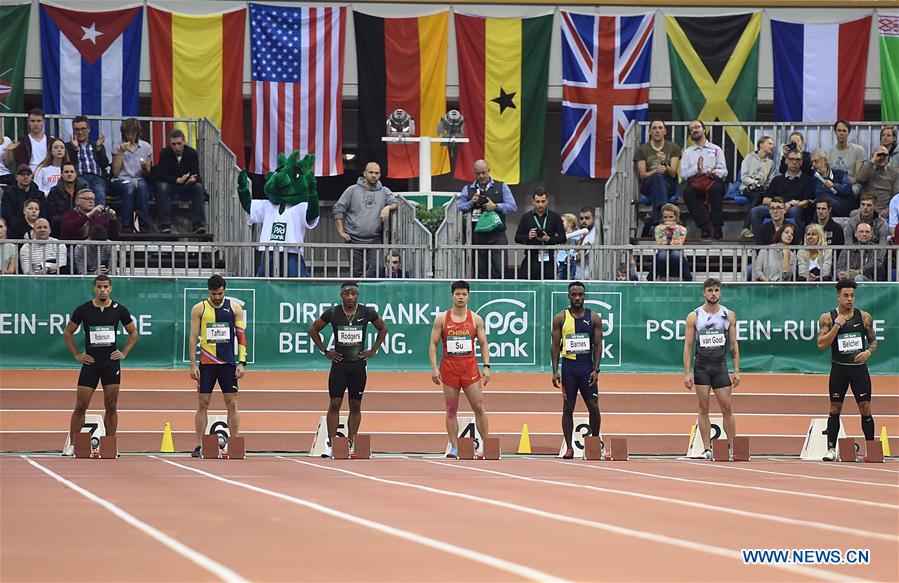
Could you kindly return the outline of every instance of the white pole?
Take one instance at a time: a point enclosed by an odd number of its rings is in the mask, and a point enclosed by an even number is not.
[[[419,188],[420,194],[427,196],[427,209],[433,208],[432,180],[431,169],[431,138],[428,136],[421,136],[419,144]]]

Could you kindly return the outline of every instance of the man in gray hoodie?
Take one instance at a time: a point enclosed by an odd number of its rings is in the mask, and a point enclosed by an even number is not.
[[[365,167],[363,176],[359,178],[356,184],[347,188],[333,207],[333,214],[338,233],[346,242],[358,246],[352,250],[352,274],[353,278],[374,277],[382,253],[377,249],[363,249],[362,244],[381,244],[384,223],[389,220],[390,213],[397,209],[397,201],[392,192],[380,182],[381,171],[378,162],[369,162]]]

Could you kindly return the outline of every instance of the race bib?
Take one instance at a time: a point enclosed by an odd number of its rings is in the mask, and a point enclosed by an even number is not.
[[[272,224],[270,240],[273,242],[286,242],[287,223],[281,222],[275,222]]]
[[[462,355],[471,354],[473,350],[473,342],[471,336],[461,336],[451,335],[447,337],[446,345],[448,354],[453,355]]]
[[[850,333],[842,334],[837,337],[837,347],[839,352],[843,354],[853,354],[862,351],[863,347],[863,341],[861,333],[857,332]]]
[[[112,346],[115,345],[115,326],[94,326],[89,329],[88,339],[91,346],[96,347]]]
[[[206,327],[206,342],[216,344],[231,342],[231,333],[230,324],[226,322],[216,322],[214,323],[208,323]]]
[[[339,326],[337,329],[337,343],[344,346],[362,345],[363,335],[362,327],[358,326]]]
[[[588,333],[575,333],[573,334],[569,334],[564,337],[564,348],[566,353],[573,354],[589,354],[590,350],[590,339]]]
[[[700,332],[699,339],[700,347],[704,349],[712,349],[725,347],[726,341],[726,336],[721,330],[712,330]]]

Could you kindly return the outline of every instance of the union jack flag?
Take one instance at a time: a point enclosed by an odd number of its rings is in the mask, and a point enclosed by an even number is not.
[[[561,11],[563,83],[562,124],[562,174],[607,179],[614,169],[617,155],[624,143],[624,136],[631,122],[647,120],[654,13],[634,16],[600,16]]]

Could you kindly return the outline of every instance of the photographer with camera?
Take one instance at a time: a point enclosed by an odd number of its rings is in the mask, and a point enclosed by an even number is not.
[[[813,176],[814,170],[811,159],[811,154],[805,150],[804,137],[802,133],[798,131],[793,131],[789,136],[789,140],[782,148],[782,156],[778,170],[779,174],[786,174],[788,167],[787,160],[790,152],[797,151],[802,154],[801,172],[805,175],[809,176]]]
[[[885,219],[888,217],[888,210],[891,199],[899,190],[899,173],[889,162],[889,152],[885,146],[881,145],[875,149],[871,159],[863,163],[857,175],[857,180],[862,188],[862,194],[870,194],[876,196],[876,206],[881,212],[881,217]]]
[[[548,209],[548,195],[545,188],[537,186],[532,195],[533,209],[522,216],[515,237],[516,243],[531,246],[541,247],[564,244],[567,240],[563,221],[560,214]],[[547,249],[540,249],[533,251],[528,251],[519,268],[518,279],[547,280],[555,280],[555,262],[554,253]]]
[[[88,239],[91,228],[95,226],[103,226],[107,231],[109,237],[113,239],[117,238],[119,231],[119,227],[115,210],[103,205],[97,205],[95,201],[95,193],[91,190],[86,188],[80,190],[76,193],[75,206],[64,213],[61,220],[61,239],[66,240],[84,240]]]
[[[472,244],[485,246],[490,245],[505,246],[507,241],[505,218],[517,212],[517,204],[508,185],[491,177],[489,164],[484,160],[476,160],[473,166],[475,181],[465,186],[460,193],[457,203],[457,210],[462,213],[469,213],[472,226]],[[478,279],[503,279],[505,274],[505,253],[501,250],[478,249],[475,255],[476,275]]]

